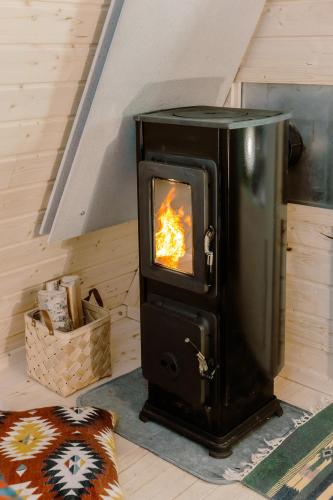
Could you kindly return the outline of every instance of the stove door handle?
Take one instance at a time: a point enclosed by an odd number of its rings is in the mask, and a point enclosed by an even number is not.
[[[213,276],[213,270],[214,254],[212,250],[211,249],[211,245],[213,240],[215,236],[215,230],[213,226],[209,226],[205,233],[204,240],[204,251],[206,258],[207,278],[207,282],[208,286],[212,286]]]
[[[213,380],[215,373],[218,368],[218,365],[215,365],[212,370],[209,370],[209,367],[206,359],[202,352],[199,349],[191,340],[188,336],[184,340],[184,342],[189,344],[193,347],[196,352],[196,356],[198,361],[198,365],[199,371],[201,378],[203,378],[209,380]]]

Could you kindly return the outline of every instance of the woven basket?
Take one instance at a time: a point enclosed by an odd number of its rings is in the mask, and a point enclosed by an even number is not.
[[[110,322],[110,315],[109,311],[99,306],[91,304],[86,300],[82,300],[83,311],[85,318],[85,325],[71,332],[53,331],[36,318],[40,310],[36,309],[25,313],[25,330],[27,365],[28,374],[43,385],[63,396],[67,396],[84,387],[104,377],[111,375]]]

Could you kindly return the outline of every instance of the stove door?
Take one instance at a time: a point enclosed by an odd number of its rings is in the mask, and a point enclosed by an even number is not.
[[[207,317],[200,317],[196,315],[187,315],[152,304],[143,304],[141,311],[142,349],[142,363],[143,375],[150,382],[175,395],[195,407],[202,405],[208,397],[209,384],[205,378],[201,378],[196,348],[209,360],[209,354],[213,349],[216,329],[215,318],[212,314],[207,313]]]
[[[144,161],[139,163],[139,216],[140,238],[140,263],[143,276],[199,293],[207,292],[209,286],[207,252],[211,243],[204,240],[208,230],[208,171],[204,168],[175,165],[151,161]]]

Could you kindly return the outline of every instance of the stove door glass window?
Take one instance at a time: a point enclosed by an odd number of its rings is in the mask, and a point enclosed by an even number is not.
[[[190,185],[182,182],[157,178],[153,178],[153,253],[154,263],[169,269],[177,271],[189,275],[193,275],[193,245],[192,222],[192,190]]]

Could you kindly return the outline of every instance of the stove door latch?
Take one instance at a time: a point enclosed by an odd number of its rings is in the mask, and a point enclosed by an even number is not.
[[[214,254],[212,250],[211,249],[211,244],[214,238],[215,234],[215,230],[213,226],[209,226],[205,233],[204,240],[204,251],[206,258],[207,278],[207,282],[209,286],[211,286],[213,281],[213,270]]]
[[[216,365],[212,367],[209,367],[206,359],[202,352],[199,349],[189,338],[189,337],[184,338],[184,342],[189,344],[193,347],[196,352],[196,356],[198,361],[198,365],[199,371],[201,378],[203,378],[211,381],[214,377],[217,369],[218,369],[219,365]],[[211,362],[209,362],[209,365],[211,365]]]

